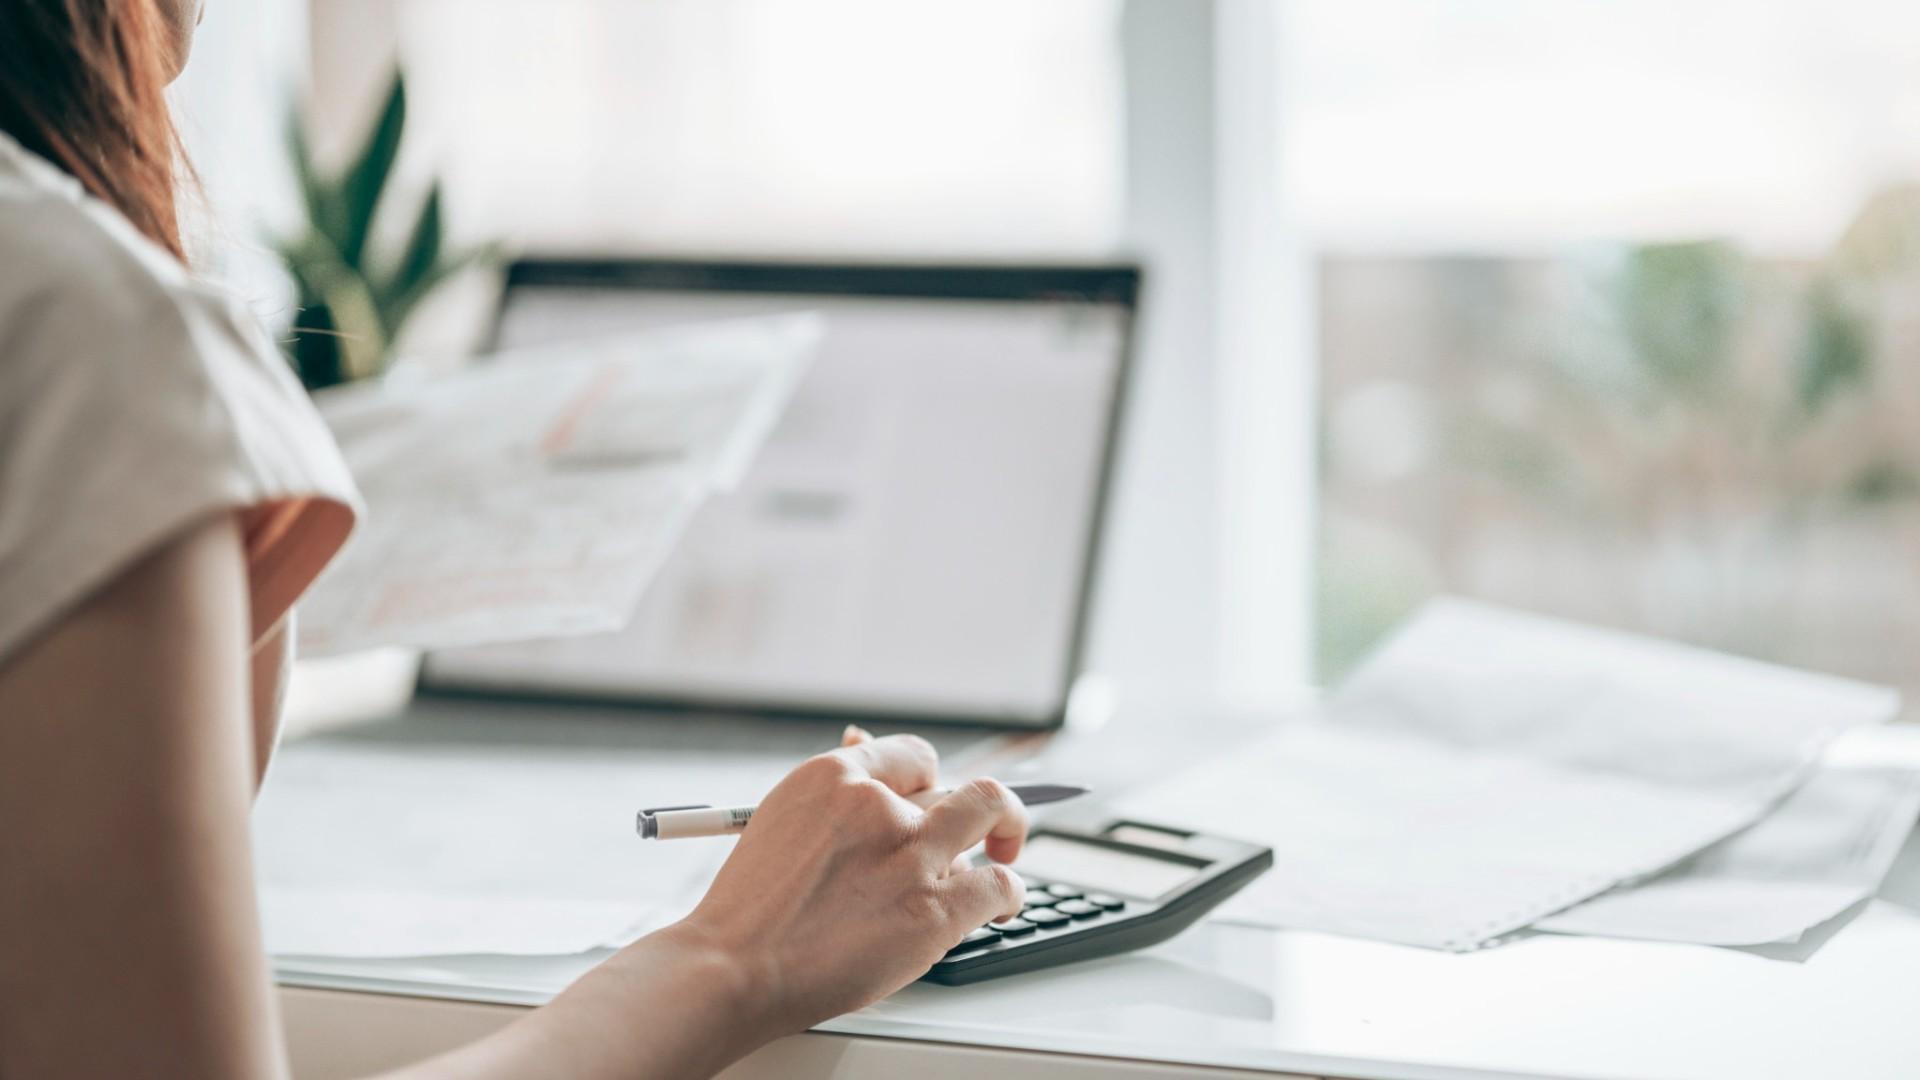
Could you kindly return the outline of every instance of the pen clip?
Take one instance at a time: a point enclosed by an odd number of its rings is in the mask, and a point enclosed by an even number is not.
[[[656,834],[654,815],[666,812],[699,809],[711,809],[711,804],[691,804],[689,805],[649,808],[638,811],[636,819],[636,831],[644,838],[653,838]]]

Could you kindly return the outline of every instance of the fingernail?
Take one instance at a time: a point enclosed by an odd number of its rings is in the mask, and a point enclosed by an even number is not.
[[[848,724],[843,732],[843,743],[870,740],[872,737],[870,733],[857,725]]]

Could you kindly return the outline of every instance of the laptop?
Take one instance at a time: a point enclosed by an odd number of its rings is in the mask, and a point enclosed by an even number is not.
[[[1059,727],[1082,669],[1093,586],[1128,378],[1141,272],[1132,265],[1025,266],[534,258],[512,264],[498,310],[495,345],[509,348],[803,310],[823,314],[826,328],[813,363],[742,484],[704,505],[623,631],[589,637],[436,651],[425,660],[423,691],[591,699],[669,710],[920,725],[934,722],[1032,730]]]

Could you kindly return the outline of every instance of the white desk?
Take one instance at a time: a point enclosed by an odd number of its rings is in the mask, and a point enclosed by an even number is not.
[[[1306,933],[1211,922],[1143,953],[966,987],[912,986],[877,1006],[772,1046],[729,1075],[745,1080],[765,1076],[963,1076],[987,1072],[1002,1077],[1285,1075],[1390,1080],[1514,1077],[1691,1079],[1784,1077],[1911,1078],[1920,1076],[1920,843],[1910,843],[1885,890],[1802,962],[1744,951],[1541,935],[1479,953],[1456,955]],[[297,1061],[317,1062],[303,1076],[401,1060],[375,1053],[384,1030],[402,1056],[453,1043],[506,1021],[508,1009],[543,1003],[594,961],[594,957],[281,963],[285,995]]]

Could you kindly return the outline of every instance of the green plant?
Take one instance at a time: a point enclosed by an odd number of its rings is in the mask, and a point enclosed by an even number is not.
[[[1478,377],[1487,384],[1503,377],[1523,387],[1529,412],[1516,420],[1469,394],[1448,432],[1452,459],[1543,514],[1624,535],[1654,535],[1668,526],[1733,518],[1785,528],[1915,498],[1920,482],[1911,466],[1913,441],[1893,419],[1900,406],[1878,390],[1885,368],[1904,361],[1879,334],[1915,265],[1905,261],[1920,245],[1887,239],[1892,222],[1880,222],[1856,240],[1875,260],[1838,251],[1813,262],[1753,258],[1726,240],[1625,245],[1613,259],[1570,265],[1569,303],[1548,313],[1553,330],[1541,338],[1542,362]]]
[[[385,251],[375,241],[375,225],[382,215],[398,212],[387,205],[388,185],[400,148],[406,120],[406,90],[403,76],[396,69],[378,117],[343,173],[325,176],[314,163],[304,121],[295,108],[288,124],[289,146],[307,218],[300,232],[275,244],[299,290],[298,309],[287,348],[289,361],[310,391],[380,374],[390,361],[395,340],[415,309],[435,288],[466,267],[493,259],[492,248],[482,248],[451,255],[445,251],[441,184],[433,180],[397,250]]]
[[[1742,280],[1746,270],[1742,256],[1728,243],[1702,242],[1638,245],[1628,248],[1611,284],[1614,314],[1640,389],[1665,399],[1691,401],[1721,392],[1731,349],[1746,303]]]

